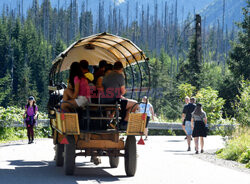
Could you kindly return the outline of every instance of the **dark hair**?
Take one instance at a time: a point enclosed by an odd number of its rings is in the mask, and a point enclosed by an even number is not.
[[[114,65],[114,70],[119,70],[123,68],[123,64],[119,61],[116,61]]]
[[[190,100],[191,103],[195,103],[196,99],[193,97],[191,97]]]
[[[88,69],[89,65],[88,61],[84,60],[81,60],[80,63],[80,67],[81,65],[82,69]]]
[[[27,108],[29,107],[29,99],[32,97],[33,97],[32,101],[33,99],[33,105],[32,103],[33,109],[34,114],[35,113],[35,109],[37,105],[36,104],[35,98],[32,96],[31,96],[28,98],[27,106],[26,104]]]
[[[105,73],[110,70],[113,70],[113,65],[111,64],[107,64],[105,68]]]
[[[76,62],[73,62],[70,67],[69,82],[73,88],[74,90],[74,79],[76,75],[77,77],[78,75],[79,79],[83,77],[83,72],[82,74],[80,63]]]
[[[199,102],[198,104],[197,102],[196,107],[194,111],[194,114],[197,115],[202,115],[202,106]]]
[[[107,63],[107,61],[105,60],[101,60],[99,63],[99,68],[101,68],[106,67]]]

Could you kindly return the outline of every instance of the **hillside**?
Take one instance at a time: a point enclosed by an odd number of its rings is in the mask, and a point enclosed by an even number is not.
[[[245,7],[246,5],[246,1],[244,0],[226,0],[225,3],[225,26],[227,25],[229,29],[233,27],[234,22],[241,22],[243,18],[242,13],[242,7]],[[206,24],[207,26],[211,26],[215,24],[217,24],[218,19],[220,23],[222,23],[223,11],[223,0],[216,0],[207,6],[207,7],[200,11],[201,16],[206,18]]]
[[[165,1],[167,6],[167,11],[175,13],[175,8],[176,0],[116,0],[77,0],[78,8],[78,12],[82,11],[83,3],[84,5],[84,9],[92,11],[94,21],[98,21],[98,15],[99,3],[104,3],[104,9],[105,21],[108,21],[108,14],[111,8],[115,6],[120,10],[120,13],[125,21],[127,17],[127,7],[129,10],[129,23],[130,23],[137,18],[139,21],[141,18],[142,7],[146,13],[147,7],[151,7],[150,8],[149,12],[151,16],[154,16],[156,1],[158,5],[157,9],[157,13],[158,19],[162,21],[164,15],[165,9]],[[206,26],[210,26],[216,24],[218,20],[222,23],[223,9],[223,0],[177,0],[177,16],[180,23],[181,21],[187,17],[188,13],[194,14],[195,13],[201,13],[203,20],[206,16]],[[242,20],[241,10],[246,4],[246,0],[226,0],[225,9],[225,23],[230,29],[232,26],[234,21],[238,21]],[[22,6],[21,4],[22,0],[0,0],[0,12],[2,12],[4,7],[8,4],[9,9],[13,9],[16,13],[20,10],[22,13]],[[59,7],[64,9],[70,5],[71,0],[57,1],[59,0],[51,0],[51,4],[53,8]],[[32,6],[33,0],[23,0],[23,12],[27,12],[25,11]],[[40,4],[45,0],[37,0]],[[137,13],[135,12],[137,7]]]

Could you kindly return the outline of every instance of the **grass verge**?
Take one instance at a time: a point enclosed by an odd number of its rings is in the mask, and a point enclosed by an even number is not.
[[[247,168],[250,168],[250,129],[249,127],[245,127],[243,128],[238,128],[233,134],[232,138],[230,139],[229,140],[226,145],[225,148],[222,149],[217,151],[216,153],[218,157],[223,159],[237,161],[246,165]]]
[[[25,127],[11,128],[13,127],[1,127],[0,130],[0,143],[5,143],[11,141],[23,140],[27,139],[27,131]],[[38,126],[34,128],[34,132],[35,138],[47,138],[49,133],[50,133],[50,127],[42,127]]]

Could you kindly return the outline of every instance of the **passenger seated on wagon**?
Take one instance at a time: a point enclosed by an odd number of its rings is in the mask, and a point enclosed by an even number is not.
[[[113,104],[118,100],[121,106],[121,113],[122,121],[126,124],[128,120],[129,113],[134,105],[136,106],[133,108],[132,112],[134,112],[138,109],[138,105],[135,105],[138,102],[135,100],[129,99],[124,97],[125,91],[126,93],[125,86],[125,80],[123,72],[123,66],[121,62],[117,60],[114,65],[113,71],[109,73],[110,74],[104,76],[102,84],[103,84],[104,92],[102,96],[102,103]]]
[[[70,102],[68,103],[62,103],[62,110],[68,112],[70,112],[72,108],[72,106],[76,108],[79,107],[83,107],[90,103],[90,90],[89,88],[88,81],[84,75],[83,71],[88,71],[88,64],[82,66],[77,62],[73,62],[70,68],[69,84],[67,89],[65,89],[63,96],[63,101]]]
[[[113,68],[113,65],[111,64],[107,64],[104,72],[104,76],[100,76],[96,81],[96,89],[97,87],[98,91],[103,92],[104,88],[102,84],[103,80],[104,77],[108,75],[108,74],[112,72]]]
[[[96,84],[97,80],[99,77],[104,76],[107,63],[107,61],[105,60],[101,60],[99,63],[99,68],[98,69],[94,71],[94,84]]]

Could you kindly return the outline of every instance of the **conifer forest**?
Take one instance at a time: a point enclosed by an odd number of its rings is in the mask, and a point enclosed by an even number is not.
[[[152,92],[149,99],[154,107],[157,116],[171,120],[175,120],[180,118],[184,102],[183,98],[187,95],[194,96],[201,102],[207,105],[207,111],[212,108],[211,113],[215,114],[213,119],[240,116],[237,109],[241,108],[243,102],[241,96],[245,89],[249,88],[250,60],[250,25],[249,10],[250,4],[249,0],[239,1],[243,6],[237,10],[237,15],[241,17],[240,21],[231,20],[230,26],[228,22],[229,8],[231,0],[214,0],[220,4],[218,11],[222,12],[218,15],[211,6],[208,12],[213,12],[214,20],[205,13],[191,8],[187,10],[179,0],[164,0],[146,1],[138,0],[134,1],[128,0],[119,1],[103,0],[32,0],[27,7],[24,0],[14,0],[10,6],[7,2],[1,4],[0,25],[0,107],[15,106],[23,108],[27,101],[27,97],[31,95],[35,97],[40,110],[45,112],[48,100],[48,78],[53,59],[74,42],[81,38],[97,33],[106,32],[130,39],[143,50],[149,59],[152,82]],[[201,14],[201,60],[197,60],[195,56],[196,40],[195,32],[196,14]],[[157,98],[157,90],[161,91],[161,97]],[[215,116],[218,111],[220,117]],[[249,108],[247,114],[249,115]]]

